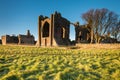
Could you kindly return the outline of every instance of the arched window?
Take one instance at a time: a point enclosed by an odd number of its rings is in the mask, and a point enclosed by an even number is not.
[[[61,37],[64,38],[65,38],[65,28],[62,27],[61,30]]]
[[[45,22],[43,28],[43,32],[42,36],[45,37],[49,37],[49,23],[47,22]]]

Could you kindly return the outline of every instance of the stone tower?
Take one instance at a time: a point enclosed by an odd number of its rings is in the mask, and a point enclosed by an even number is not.
[[[69,36],[70,22],[66,19],[62,17],[60,13],[56,12],[53,14],[52,13],[50,18],[46,17],[44,17],[41,15],[39,16],[38,25],[38,38],[37,45],[40,46],[56,46],[65,45],[69,45],[70,43]]]
[[[27,36],[30,37],[31,35],[29,30],[27,30]]]

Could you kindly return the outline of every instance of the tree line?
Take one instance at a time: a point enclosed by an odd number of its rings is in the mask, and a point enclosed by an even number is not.
[[[89,29],[91,36],[90,35],[91,39],[91,44],[94,40],[97,44],[98,43],[101,41],[102,37],[103,36],[108,35],[115,39],[119,40],[120,38],[120,20],[119,15],[114,12],[109,10],[105,8],[101,8],[103,9],[91,9],[88,11],[82,14],[82,18],[86,23],[87,24],[90,26],[90,29]]]

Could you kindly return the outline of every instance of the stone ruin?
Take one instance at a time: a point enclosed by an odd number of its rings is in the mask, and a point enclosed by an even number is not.
[[[1,37],[2,41],[2,45],[11,44],[17,44],[18,42],[18,37],[14,35],[10,36],[11,35],[5,35]]]
[[[18,36],[12,35],[13,36],[7,35],[5,35],[1,37],[2,41],[2,45],[11,44],[25,45],[34,45],[35,43],[34,36],[30,34],[30,31],[28,29],[27,34],[28,35],[23,35],[19,34]]]
[[[70,21],[65,18],[62,17],[60,13],[56,12],[53,15],[52,13],[50,18],[49,18],[45,16],[45,17],[41,15],[39,16],[38,25],[38,40],[36,45],[39,46],[54,46],[71,45],[72,43],[69,38],[70,26],[70,24],[74,25],[75,29],[75,43],[90,43],[90,27],[87,25],[79,25],[79,22],[75,23],[71,23]]]
[[[18,44],[20,44],[21,46],[21,44],[34,45],[35,43],[34,36],[30,34],[30,31],[28,30],[26,35],[23,35],[19,34],[18,37],[18,42],[19,40]]]
[[[38,38],[37,45],[40,46],[59,46],[66,45],[70,45],[69,33],[70,29],[70,21],[69,21],[61,16],[61,14],[57,12],[53,13],[55,14],[51,14],[50,18],[41,16],[39,16],[38,27]]]
[[[91,39],[91,32],[90,34],[91,29],[89,25],[88,24],[84,25],[80,25],[79,22],[75,22],[77,23],[70,23],[74,25],[75,29],[75,34],[76,32],[75,37],[75,42],[78,43],[90,43]]]
[[[42,15],[39,16],[38,23],[38,39],[36,45],[39,46],[67,46],[72,44],[73,43],[73,44],[80,43],[90,43],[91,39],[91,29],[89,25],[88,24],[82,25],[81,25],[78,23],[80,22],[72,23],[68,20],[66,18],[62,17],[60,13],[56,12],[53,14],[51,14],[50,18]],[[29,45],[27,44],[34,45],[35,43],[34,36],[30,34],[29,29],[27,32],[27,35],[21,35],[21,34],[17,36],[12,36],[8,35],[2,36],[2,43],[3,45],[10,44],[17,44],[22,45],[20,44],[25,44]],[[72,42],[71,42],[69,38],[70,28],[70,24],[74,25],[75,29],[75,39],[74,43]],[[101,43],[116,43],[117,41],[116,39],[104,36],[100,36],[102,37]],[[94,40],[94,36],[93,34],[93,38]]]

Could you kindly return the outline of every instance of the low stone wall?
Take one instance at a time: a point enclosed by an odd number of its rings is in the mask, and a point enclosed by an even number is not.
[[[102,49],[102,48],[106,49],[110,48],[108,49],[120,49],[120,43],[116,44],[79,44],[81,43],[75,45],[80,48],[87,48],[85,49],[89,48],[87,49],[92,48],[97,48]]]

